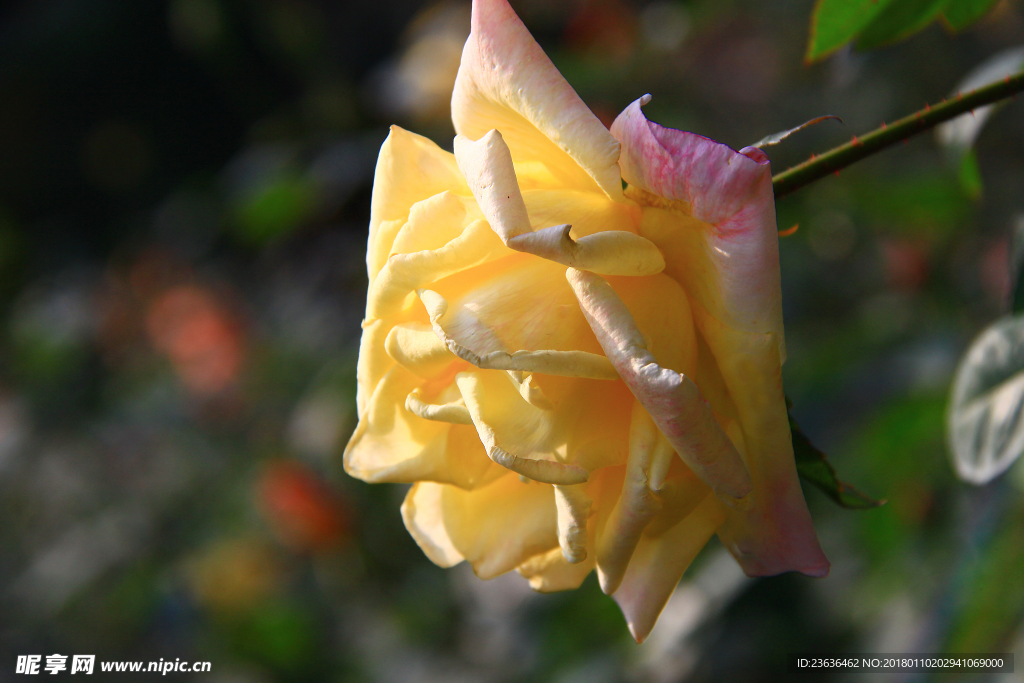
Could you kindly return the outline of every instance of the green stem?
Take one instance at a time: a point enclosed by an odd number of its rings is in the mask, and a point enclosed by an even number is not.
[[[816,156],[773,177],[775,197],[779,198],[828,175],[847,167],[857,161],[966,112],[1014,95],[1024,89],[1024,71],[1015,75],[966,93],[959,94],[955,98],[921,110],[889,125],[884,125],[861,137],[854,136],[852,140],[821,155]]]

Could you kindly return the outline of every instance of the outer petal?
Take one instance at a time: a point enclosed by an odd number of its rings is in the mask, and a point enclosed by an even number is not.
[[[505,0],[477,0],[473,3],[471,33],[465,46],[452,100],[452,116],[456,132],[476,140],[492,129],[499,129],[506,140],[516,161],[542,161],[563,184],[581,189],[599,189],[615,200],[622,197],[618,165],[618,143],[559,73]]]
[[[533,482],[523,483],[514,475],[508,474],[485,487],[472,491],[421,481],[411,489],[403,506],[403,517],[407,528],[430,559],[442,566],[450,566],[463,558],[471,563],[476,573],[483,579],[492,578],[520,566],[534,556],[558,547],[554,493],[551,486]]]
[[[632,634],[639,643],[649,635],[668,600],[687,568],[721,523],[725,506],[709,494],[697,508],[663,535],[655,538],[643,536],[637,546],[621,585],[613,596],[622,610]]]
[[[468,196],[469,191],[452,154],[445,151],[428,139],[392,125],[390,134],[383,144],[378,157],[373,186],[367,257],[368,276],[371,283],[388,258],[395,236],[407,220],[410,208],[417,202],[447,190]]]
[[[669,263],[667,270],[699,304],[729,325],[750,332],[775,332],[784,359],[780,274],[774,204],[769,160],[757,149],[748,156],[696,134],[666,128],[647,120],[641,110],[649,95],[630,104],[613,123],[612,133],[622,144],[621,166],[624,180],[651,195],[639,199],[640,203],[676,211],[698,220],[678,227],[682,242],[675,250],[676,244],[660,244]],[[684,250],[697,250],[701,258],[687,257]]]
[[[740,153],[696,135],[669,129],[647,121],[640,109],[645,98],[631,104],[617,119],[611,130],[622,143],[623,177],[632,185],[629,194],[645,208],[640,232],[665,252],[667,273],[678,280],[692,298],[694,319],[707,350],[702,352],[702,388],[717,413],[736,417],[742,434],[729,436],[744,453],[753,483],[749,511],[729,510],[720,536],[749,575],[768,575],[794,570],[815,576],[827,575],[829,565],[817,540],[797,478],[781,382],[781,364],[784,359],[777,238],[770,170],[766,157],[758,149]]]

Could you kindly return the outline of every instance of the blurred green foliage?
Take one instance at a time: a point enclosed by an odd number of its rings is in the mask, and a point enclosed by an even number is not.
[[[997,0],[817,0],[812,18],[810,38],[806,55],[807,61],[817,61],[854,40],[858,49],[870,49],[905,39],[918,32],[940,17],[952,30],[962,30],[979,20],[996,4]]]

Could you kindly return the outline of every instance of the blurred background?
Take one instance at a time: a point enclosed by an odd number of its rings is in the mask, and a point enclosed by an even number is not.
[[[1009,652],[1024,666],[1024,470],[1021,463],[984,488],[957,481],[945,446],[945,414],[952,372],[971,339],[1009,308],[1012,240],[1024,227],[1024,102],[1014,101],[993,117],[976,143],[980,178],[959,178],[932,135],[923,135],[778,202],[779,228],[800,227],[781,242],[788,357],[784,379],[798,421],[848,482],[888,504],[868,512],[840,509],[814,488],[804,488],[833,570],[829,578],[746,579],[714,540],[697,559],[647,644],[633,644],[615,602],[601,595],[593,576],[575,593],[536,596],[516,574],[481,583],[465,566],[443,571],[428,562],[401,526],[402,486],[364,485],[341,472],[340,453],[354,425],[355,363],[366,285],[364,258],[372,176],[377,151],[393,122],[452,146],[448,101],[469,24],[468,2],[408,0],[21,0],[0,9],[0,681],[13,680],[17,654],[96,654],[99,660],[209,660],[213,671],[195,679],[236,683],[287,681],[587,681],[780,681],[788,652]],[[1004,0],[986,19],[958,36],[933,26],[903,44],[862,54],[845,50],[811,67],[803,64],[812,0],[519,0],[513,6],[571,84],[606,124],[630,101],[650,91],[649,118],[741,147],[819,114],[839,115],[768,150],[776,171],[947,95],[973,66],[1024,41],[1024,5]]]

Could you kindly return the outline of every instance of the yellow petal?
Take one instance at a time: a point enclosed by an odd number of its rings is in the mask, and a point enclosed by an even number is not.
[[[488,479],[492,465],[472,426],[425,420],[406,408],[406,397],[420,385],[421,379],[400,366],[395,365],[378,385],[346,449],[344,456],[345,469],[350,475],[372,483],[384,482],[407,483],[422,480],[445,482],[468,488],[479,486]]]
[[[367,403],[372,395],[381,379],[394,364],[394,360],[384,352],[384,343],[391,329],[391,324],[381,320],[363,321],[363,332],[361,337],[357,365],[357,413],[361,416],[365,411]]]
[[[725,508],[714,496],[708,495],[693,512],[660,537],[642,537],[638,543],[621,584],[613,596],[625,615],[628,627],[638,643],[643,642],[650,633],[673,591],[690,564],[722,522]]]
[[[613,199],[621,199],[621,184],[618,166],[618,143],[558,72],[505,0],[478,0],[473,3],[471,33],[465,46],[452,100],[452,117],[456,132],[476,141],[493,128],[500,130],[508,144],[516,161],[542,161],[564,186],[601,191]]]
[[[582,485],[571,485],[569,486],[555,486],[555,495],[557,515],[559,544],[566,561],[573,564],[579,563],[587,558],[587,521],[590,515],[593,500],[589,496]]]
[[[566,224],[540,229],[533,232],[521,234],[507,240],[506,245],[512,249],[532,254],[567,266],[605,275],[644,276],[662,272],[665,262],[660,252],[654,244],[644,238],[627,231],[609,231],[596,233],[574,240],[570,235],[571,225]]]
[[[494,369],[518,372],[534,372],[571,377],[611,380],[619,378],[608,359],[601,355],[580,351],[557,351],[548,349],[535,351],[518,350],[510,353],[503,350],[494,333],[475,320],[471,338],[488,351],[476,351],[462,343],[446,329],[446,320],[449,308],[447,301],[437,293],[429,290],[421,290],[419,294],[430,317],[435,333],[453,354],[481,369]],[[468,316],[463,315],[462,325],[466,325]]]
[[[431,325],[420,323],[405,323],[393,326],[388,333],[384,345],[386,352],[391,359],[422,378],[429,378],[438,374],[458,359],[437,336]]]
[[[538,408],[525,401],[505,374],[497,371],[458,373],[456,380],[488,456],[495,462],[517,473],[536,481],[562,485],[578,484],[586,481],[589,473],[577,465],[565,463],[564,442],[552,413]]]
[[[560,188],[552,189],[526,189],[520,176],[520,185],[532,226],[536,228],[562,224],[572,224],[572,237],[578,239],[598,232],[611,231],[626,231],[638,234],[642,216],[642,210],[633,203],[617,203],[600,194]]]
[[[419,482],[412,486],[405,497],[401,510],[403,521],[410,534],[430,560],[442,568],[452,567],[465,559],[455,547],[446,529],[444,522],[444,510],[442,498],[446,486],[430,482]]]
[[[483,214],[496,234],[506,243],[513,237],[531,230],[530,221],[519,187],[510,152],[499,131],[490,130],[476,142],[460,134],[454,140],[455,158]]]
[[[782,382],[778,343],[773,334],[751,335],[723,326],[705,313],[696,310],[696,319],[717,355],[720,370],[735,404],[745,443],[746,457],[753,483],[753,489],[749,497],[750,509],[746,511],[730,510],[718,535],[749,576],[762,576],[794,571],[817,577],[828,575],[830,565],[819,544],[796,471]]]
[[[517,567],[536,555],[557,548],[556,513],[552,486],[532,482],[523,484],[515,475],[506,475],[477,490],[467,491],[451,486],[421,482],[411,490],[403,507],[403,518],[411,534],[430,559],[441,566],[451,566],[453,560],[463,558],[470,562],[478,576],[485,579],[492,578]]]
[[[380,150],[374,177],[367,256],[368,275],[371,283],[386,262],[399,229],[405,224],[411,207],[417,202],[447,190],[468,196],[469,191],[452,154],[444,151],[428,139],[392,125],[390,134]]]
[[[635,548],[645,527],[661,509],[661,503],[650,489],[650,470],[658,440],[658,430],[650,416],[639,402],[634,402],[630,431],[629,453],[623,489],[603,532],[598,552],[598,574],[602,590],[607,594],[612,594],[618,589]]]
[[[507,251],[482,219],[472,222],[456,237],[438,249],[399,254],[393,254],[370,286],[367,301],[367,319],[387,317],[411,306],[415,300],[415,290],[429,285],[450,275],[507,255]],[[422,220],[428,225],[432,225],[434,211],[425,211]],[[433,198],[417,205],[444,203],[443,198],[434,203]],[[420,217],[414,214],[410,218],[410,223]],[[446,193],[436,197],[441,198],[454,196]]]
[[[406,410],[423,419],[453,424],[472,425],[472,419],[462,399],[439,404],[429,402],[425,400],[420,389],[416,388],[407,395],[405,402]]]
[[[484,216],[505,245],[514,250],[532,254],[564,265],[609,275],[650,275],[661,271],[665,264],[661,253],[653,243],[627,230],[611,230],[589,234],[576,240],[570,236],[571,225],[567,224],[532,229],[530,217],[519,187],[510,153],[498,131],[492,130],[475,143],[462,135],[455,138],[455,155]]]
[[[560,548],[555,548],[549,551],[533,556],[516,568],[519,573],[528,580],[531,587],[536,591],[544,593],[577,589],[596,565],[592,554],[579,563],[571,563],[566,560]]]

